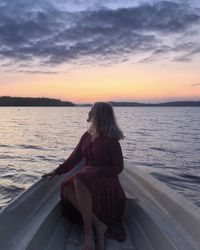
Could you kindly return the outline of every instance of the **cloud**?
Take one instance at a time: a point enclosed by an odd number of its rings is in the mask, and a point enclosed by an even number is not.
[[[191,84],[191,86],[195,87],[200,86],[200,83],[195,83],[197,84]]]
[[[60,72],[52,71],[41,71],[37,70],[39,71],[31,70],[27,71],[29,70],[19,70],[16,72],[21,73],[36,74],[45,74],[49,75],[50,74],[57,74]]]
[[[64,63],[81,63],[87,64],[96,63],[111,64],[129,60],[134,55],[149,53],[148,57],[145,56],[140,62],[148,62],[170,54],[169,59],[182,60],[189,59],[200,51],[198,45],[199,40],[187,42],[184,41],[187,37],[187,33],[195,26],[199,25],[200,21],[200,16],[198,7],[193,7],[190,1],[135,1],[134,6],[132,1],[126,0],[123,6],[121,2],[112,0],[102,1],[101,6],[98,1],[88,1],[74,0],[67,1],[60,0],[56,1],[22,0],[6,0],[0,2],[0,60],[6,60],[21,66],[22,62],[28,65],[35,65],[35,71],[46,72],[50,72],[47,70],[40,70],[41,67],[53,67]],[[184,40],[177,43],[176,39],[181,36],[184,36]],[[24,67],[20,66],[20,70],[24,70]],[[191,39],[195,35],[188,37]],[[26,67],[25,71],[29,71]]]

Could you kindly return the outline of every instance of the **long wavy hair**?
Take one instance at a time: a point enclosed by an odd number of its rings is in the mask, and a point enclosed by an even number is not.
[[[111,104],[106,102],[95,102],[89,114],[89,120],[87,121],[91,122],[91,124],[87,131],[91,133],[97,132],[102,136],[106,136],[114,138],[118,140],[124,139],[124,136],[116,121],[115,115]]]

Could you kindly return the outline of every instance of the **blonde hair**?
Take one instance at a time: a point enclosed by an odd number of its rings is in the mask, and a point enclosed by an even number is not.
[[[117,139],[117,140],[124,139],[124,137],[123,133],[120,129],[117,124],[112,105],[110,103],[104,102],[95,102],[91,110],[91,118],[90,120],[91,124],[88,130],[88,132],[92,133],[96,131],[97,132],[101,135],[111,137]]]

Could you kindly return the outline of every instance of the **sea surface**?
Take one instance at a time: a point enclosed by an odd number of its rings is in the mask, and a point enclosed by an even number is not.
[[[168,185],[200,207],[200,108],[188,107],[118,107],[114,108],[118,123],[124,133],[125,137],[121,144],[125,160],[132,162],[133,167],[137,167],[147,172]],[[88,126],[86,120],[88,116],[89,107],[0,107],[0,209],[5,206],[18,195],[41,178],[41,175],[54,169],[68,157],[78,142],[81,135],[87,130]]]

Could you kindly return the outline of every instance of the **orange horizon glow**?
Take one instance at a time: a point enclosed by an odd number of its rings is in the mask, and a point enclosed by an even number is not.
[[[168,65],[142,64],[133,65],[129,64],[120,64],[102,68],[95,68],[77,69],[66,73],[52,74],[50,75],[17,73],[5,74],[1,74],[0,85],[0,96],[40,97],[44,97],[60,99],[64,101],[70,101],[76,103],[85,103],[99,101],[125,101],[148,102],[160,102],[170,100],[196,100],[200,99],[200,80],[196,70],[191,63],[190,66],[184,64],[181,66],[176,64],[172,67]]]

